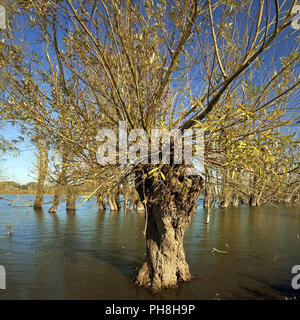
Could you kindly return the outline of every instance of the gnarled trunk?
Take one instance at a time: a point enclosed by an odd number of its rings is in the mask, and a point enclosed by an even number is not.
[[[149,211],[148,222],[146,236],[146,252],[147,260],[138,273],[136,280],[137,285],[150,286],[157,289],[164,287],[175,286],[177,285],[178,281],[186,281],[190,280],[191,276],[188,265],[185,258],[185,254],[183,244],[183,239],[185,231],[190,222],[190,217],[186,217],[179,225],[173,226],[173,220],[172,213],[162,212],[159,206],[153,206]]]
[[[166,179],[159,181],[152,177],[144,177],[150,171],[150,167],[144,166],[136,175],[136,186],[140,197],[146,204],[146,216],[147,220],[146,239],[146,261],[136,275],[135,283],[139,285],[159,289],[177,285],[179,281],[187,281],[191,279],[191,275],[189,271],[189,267],[186,261],[183,243],[184,233],[191,221],[191,217],[196,207],[196,202],[202,189],[202,180],[200,176],[185,176],[185,170],[183,166],[172,167],[165,165],[161,169]]]

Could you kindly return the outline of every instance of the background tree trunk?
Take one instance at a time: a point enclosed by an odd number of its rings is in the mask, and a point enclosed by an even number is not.
[[[74,186],[68,185],[67,188],[66,206],[66,209],[67,211],[72,210],[76,210],[76,202],[77,196],[76,191]]]
[[[219,198],[218,206],[221,207],[226,208],[231,206],[232,195],[232,191],[230,187],[228,185],[228,181],[229,173],[227,169],[222,169],[222,177],[221,190]]]
[[[66,168],[67,167],[63,166],[60,173],[59,172],[58,180],[55,187],[55,191],[54,195],[52,199],[52,205],[50,209],[49,208],[49,213],[56,213],[58,205],[59,205],[60,196],[63,188],[64,190],[67,184],[66,177],[67,171],[66,173]],[[62,162],[65,163],[66,159],[65,161],[64,157]]]
[[[49,213],[56,213],[57,209],[57,208],[59,204],[60,195],[59,188],[56,187],[55,189],[55,193],[52,199],[52,205],[50,209],[49,208]]]
[[[138,200],[136,206],[136,211],[142,212],[140,211],[144,212],[145,210],[145,208],[143,204],[140,200]]]
[[[115,197],[115,192],[113,191],[107,196],[107,200],[111,211],[117,211],[118,209],[118,208]]]
[[[232,198],[232,206],[234,207],[238,207],[239,205],[239,195],[236,193],[235,192]]]
[[[101,211],[106,209],[106,205],[105,201],[102,197],[101,192],[97,192],[96,197],[97,201],[98,209],[101,210]]]
[[[46,178],[48,170],[48,147],[47,143],[45,139],[45,134],[42,129],[40,129],[38,125],[37,123],[35,127],[36,133],[36,141],[38,148],[39,152],[38,159],[38,179],[36,195],[35,200],[33,206],[34,209],[41,209],[43,204],[44,189],[45,183]]]

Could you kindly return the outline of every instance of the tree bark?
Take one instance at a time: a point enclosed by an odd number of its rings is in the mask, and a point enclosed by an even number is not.
[[[115,198],[115,193],[113,192],[111,193],[107,196],[107,200],[111,211],[117,211],[118,209],[118,208]]]
[[[76,210],[76,202],[77,196],[76,191],[74,186],[69,185],[68,187],[67,185],[67,190],[66,205],[66,209],[67,211]]]
[[[234,193],[232,200],[232,206],[234,207],[238,207],[239,205],[239,195],[236,193]]]
[[[228,186],[228,182],[227,182],[229,175],[229,173],[227,169],[223,169],[222,172],[222,184],[221,193],[219,197],[219,199],[218,206],[224,208],[230,207],[231,206],[232,192],[231,188]]]
[[[36,133],[36,141],[38,148],[39,152],[38,159],[38,176],[37,191],[35,199],[33,206],[34,209],[41,209],[43,205],[43,199],[45,186],[45,182],[48,169],[48,145],[45,139],[45,134],[43,130],[39,128],[38,124],[36,123],[35,127]]]
[[[122,209],[121,208],[120,192],[120,185],[115,192],[115,202],[118,210]]]
[[[138,193],[135,187],[136,186],[131,186],[130,191],[128,196],[129,202],[130,200],[129,211],[132,211],[134,209],[134,205],[138,206],[138,201],[140,201],[140,198]]]
[[[222,194],[222,198],[221,196],[219,203],[219,207],[226,208],[230,207],[231,206],[232,192],[230,190],[226,189],[225,189]]]
[[[60,196],[59,195],[59,191],[57,187],[55,190],[55,193],[52,199],[52,205],[50,209],[49,208],[49,213],[56,213],[58,205],[59,205],[59,200]]]
[[[203,207],[206,208],[206,209],[211,207],[211,203],[213,194],[212,187],[211,183],[210,176],[208,169],[206,169],[205,172],[205,179],[204,196]]]
[[[196,207],[198,198],[202,189],[202,180],[200,176],[185,176],[185,169],[183,166],[171,167],[165,164],[161,170],[165,176],[165,181],[160,181],[150,176],[145,177],[150,170],[150,166],[143,166],[141,170],[136,173],[136,186],[141,200],[146,203],[146,216],[147,220],[146,237],[146,261],[138,272],[135,279],[135,283],[141,286],[150,287],[155,290],[167,287],[176,286],[179,281],[187,281],[191,279],[191,275],[189,271],[189,267],[186,261],[183,243],[184,233],[191,221],[191,217]]]
[[[130,200],[129,211],[132,211],[134,207],[134,205],[136,201],[133,201],[132,199]]]
[[[52,205],[50,209],[49,208],[49,213],[56,213],[58,205],[59,205],[60,197],[60,196],[64,190],[65,193],[65,189],[67,185],[67,170],[66,166],[63,165],[61,170],[58,175],[58,179],[56,183],[55,189],[55,193],[52,200]],[[67,163],[66,155],[65,154],[65,150],[62,159],[62,163]]]
[[[37,187],[37,191],[35,199],[33,206],[34,209],[41,209],[43,205],[44,201],[43,199],[45,186],[45,182],[48,168],[48,155],[46,152],[45,155],[40,154],[39,165],[39,170]]]
[[[145,209],[143,204],[139,199],[136,204],[136,211],[143,212],[145,211]]]
[[[101,194],[101,192],[97,192],[96,196],[98,208],[98,210],[102,211],[106,209],[106,204],[104,199]]]

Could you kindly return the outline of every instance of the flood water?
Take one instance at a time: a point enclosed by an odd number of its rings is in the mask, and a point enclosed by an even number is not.
[[[218,297],[222,299],[283,299],[287,297],[300,297],[300,290],[294,290],[291,286],[292,275],[291,270],[294,265],[300,265],[300,209],[295,207],[273,207],[216,209],[212,211],[209,224],[205,224],[206,216],[199,199],[199,206],[185,237],[185,250],[191,273],[196,277],[189,283],[181,284],[178,289],[166,290],[158,294],[153,294],[149,291],[133,285],[132,280],[137,267],[144,261],[145,241],[142,232],[144,228],[144,214],[134,212],[98,212],[92,201],[77,209],[75,213],[65,213],[64,202],[60,204],[57,215],[48,214],[50,204],[46,204],[44,210],[34,210],[30,207],[32,196],[22,196],[13,206],[9,206],[7,201],[0,200],[0,264],[6,268],[6,290],[0,290],[0,299],[214,299]],[[13,225],[12,236],[7,233],[7,225]],[[15,195],[2,195],[7,199],[16,199]],[[213,248],[229,253],[212,253]],[[51,197],[46,196],[45,201],[50,201]]]

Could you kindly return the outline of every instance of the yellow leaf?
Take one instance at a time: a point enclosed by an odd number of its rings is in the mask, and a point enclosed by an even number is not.
[[[160,173],[163,180],[167,180],[165,178],[165,176],[161,171]]]
[[[286,124],[287,125],[291,124],[294,120],[295,119],[293,119],[289,120]]]
[[[149,172],[148,174],[150,175],[159,169],[157,168],[159,167],[155,168],[150,171]]]

